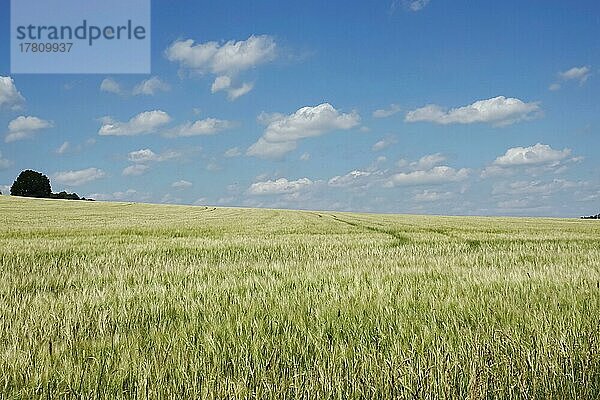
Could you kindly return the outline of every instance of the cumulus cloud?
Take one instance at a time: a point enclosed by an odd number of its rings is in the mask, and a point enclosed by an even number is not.
[[[157,161],[159,160],[159,156],[151,150],[149,149],[141,149],[141,150],[130,152],[128,155],[128,160],[132,162],[141,163],[139,162]]]
[[[255,156],[260,158],[271,159],[280,159],[286,154],[296,149],[297,145],[297,141],[283,142],[270,142],[261,137],[254,144],[250,146],[246,152],[246,155],[251,156]]]
[[[160,91],[168,91],[171,89],[170,85],[166,83],[156,76],[142,81],[136,85],[131,90],[123,88],[120,83],[111,78],[107,78],[102,81],[100,87],[100,91],[122,95],[144,95],[151,96]]]
[[[96,168],[89,168],[80,170],[56,172],[53,177],[56,182],[62,184],[69,186],[77,186],[97,180],[102,178],[106,176],[106,174],[103,170]]]
[[[553,84],[549,85],[549,90],[554,91],[556,91],[560,89],[561,87],[562,86],[558,83],[551,83]]]
[[[150,149],[142,149],[128,153],[128,160],[135,163],[139,163],[158,162],[164,161],[179,157],[181,155],[177,152],[173,151],[168,151],[161,154],[157,154]]]
[[[238,147],[234,147],[225,151],[224,156],[228,158],[237,157],[241,155],[241,152],[239,148]]]
[[[247,93],[252,89],[253,85],[246,83],[235,89],[231,88],[233,77],[241,72],[272,61],[276,58],[276,43],[273,37],[266,35],[251,36],[247,39],[239,41],[229,41],[223,44],[213,41],[195,44],[193,40],[178,40],[171,44],[165,52],[167,57],[170,61],[179,63],[179,67],[200,73],[210,73],[216,76],[211,89],[213,93],[223,90],[227,90],[229,99],[233,100]]]
[[[591,68],[588,66],[583,66],[579,67],[574,67],[568,70],[559,73],[559,77],[563,80],[567,81],[568,80],[576,80],[581,84],[585,83],[591,74]]]
[[[21,94],[17,89],[15,85],[14,80],[10,77],[0,76],[0,109],[5,108],[13,110],[17,110],[21,108],[25,101],[24,97]]]
[[[371,150],[375,152],[380,151],[393,145],[397,143],[397,138],[393,136],[389,136],[382,139],[377,142],[372,146]]]
[[[533,208],[538,205],[530,199],[510,199],[512,200],[501,201],[497,203],[498,209],[526,209]]]
[[[408,7],[411,11],[419,11],[425,7],[426,7],[430,0],[409,0],[405,1]]]
[[[210,72],[217,75],[222,74],[231,74],[252,68],[271,61],[276,57],[276,44],[274,39],[267,35],[252,36],[247,39],[240,41],[229,41],[221,45],[214,41],[196,44],[192,39],[176,41],[170,45],[166,52],[167,57],[170,61],[177,62],[183,67],[204,72]]]
[[[92,198],[96,200],[103,201],[114,201],[147,200],[151,197],[145,193],[140,193],[133,189],[128,189],[125,191],[119,191],[112,193],[94,193],[87,196],[88,198]]]
[[[374,175],[374,172],[366,171],[354,170],[342,176],[335,176],[328,180],[328,185],[332,187],[347,187],[352,186],[361,185],[366,183],[366,179]]]
[[[390,10],[391,13],[395,12],[395,11],[399,6],[403,5],[407,10],[411,11],[416,12],[421,10],[427,6],[430,0],[394,0],[391,5]]]
[[[316,137],[335,130],[347,130],[359,125],[360,117],[356,112],[348,113],[341,113],[328,103],[324,103],[313,107],[305,107],[301,108],[291,115],[284,116],[279,114],[262,115],[258,118],[268,123],[263,136],[247,150],[247,155],[265,158],[280,158],[287,153],[295,149],[299,140],[310,137]]]
[[[115,121],[110,117],[103,118],[103,124],[99,130],[98,134],[102,136],[132,136],[153,133],[159,128],[170,122],[171,118],[166,112],[159,110],[153,110],[140,113],[126,122]]]
[[[492,194],[497,195],[539,195],[546,196],[551,194],[576,188],[585,185],[581,182],[575,182],[563,179],[555,179],[551,181],[542,181],[538,180],[530,181],[522,180],[524,181],[506,182],[496,183],[493,187]]]
[[[395,104],[391,104],[388,109],[378,109],[373,112],[372,116],[375,118],[384,118],[392,116],[400,112],[401,111],[401,107],[399,105]]]
[[[452,199],[456,195],[451,192],[439,192],[431,190],[425,190],[415,194],[413,200],[420,202],[433,202]]]
[[[410,166],[415,169],[425,170],[429,169],[446,161],[446,157],[440,153],[436,153],[434,154],[426,155],[420,158],[418,161],[410,163]]]
[[[285,178],[278,178],[280,179],[253,183],[248,190],[248,193],[252,195],[263,195],[286,194],[295,193],[308,188],[314,184],[314,182],[307,178],[303,178],[293,181],[289,181]]]
[[[564,82],[569,81],[578,81],[581,87],[588,79],[592,74],[591,68],[588,66],[582,66],[580,67],[574,67],[564,71],[558,73],[558,78],[559,82],[555,82],[550,85],[548,90],[555,91],[559,90],[562,86],[560,81]]]
[[[123,169],[122,174],[124,176],[137,176],[141,175],[145,173],[149,170],[150,167],[146,165],[142,164],[136,164],[127,167]]]
[[[465,106],[448,110],[438,105],[432,104],[410,111],[406,114],[405,121],[410,122],[431,122],[439,124],[457,124],[490,123],[495,126],[506,126],[524,120],[528,120],[534,118],[539,115],[541,111],[537,102],[526,103],[516,98],[507,98],[503,96],[499,96],[491,99],[477,101],[470,105]]]
[[[110,78],[106,78],[101,82],[100,87],[100,91],[109,93],[118,94],[123,94],[123,91],[119,83],[114,80],[115,79]]]
[[[171,89],[169,85],[158,78],[158,77],[154,76],[146,80],[144,80],[134,87],[132,94],[135,95],[146,95],[151,96],[160,91],[168,91]]]
[[[214,118],[207,118],[202,120],[198,120],[194,122],[187,122],[172,129],[163,134],[168,137],[184,137],[197,136],[212,135],[231,128],[235,125],[233,122]]]
[[[54,126],[52,122],[31,116],[20,116],[8,123],[8,132],[6,133],[5,142],[11,142],[29,138],[31,138],[40,130]]]
[[[502,167],[511,166],[534,165],[553,163],[560,161],[566,158],[571,154],[571,150],[567,148],[560,150],[556,150],[545,144],[538,143],[529,147],[521,147],[509,148],[504,155],[500,156],[494,161],[493,165]]]
[[[235,88],[231,88],[227,89],[228,99],[232,101],[248,93],[253,89],[254,85],[253,83],[243,83],[241,87]]]
[[[458,170],[448,166],[437,166],[428,170],[419,170],[406,173],[403,172],[392,175],[386,183],[385,187],[417,185],[429,185],[463,181],[467,179],[470,173],[468,169],[463,168]]]
[[[232,101],[250,92],[253,88],[254,84],[252,83],[244,83],[239,87],[236,88],[232,87],[232,79],[228,76],[218,76],[213,83],[211,87],[211,92],[214,93],[221,91],[226,91],[228,95],[228,100]]]
[[[8,168],[12,163],[11,161],[2,157],[2,153],[0,151],[0,170],[2,170]]]
[[[178,181],[174,182],[170,185],[174,188],[179,189],[185,189],[191,187],[193,184],[191,182],[184,180],[180,180]]]
[[[228,76],[219,76],[217,77],[216,77],[211,87],[211,92],[213,93],[230,88],[231,84],[231,78]]]

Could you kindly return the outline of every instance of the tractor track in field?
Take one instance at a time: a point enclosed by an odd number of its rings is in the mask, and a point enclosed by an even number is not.
[[[401,244],[407,243],[411,240],[410,237],[401,234],[393,230],[377,227],[366,225],[356,222],[342,219],[331,213],[331,217],[336,221],[355,227],[365,230],[382,234],[385,234],[391,236]]]

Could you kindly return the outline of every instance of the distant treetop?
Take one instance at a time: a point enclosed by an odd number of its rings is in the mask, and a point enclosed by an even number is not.
[[[11,187],[10,192],[12,196],[47,198],[52,194],[50,182],[49,178],[41,173],[31,170],[26,170],[21,172]]]
[[[75,193],[69,193],[62,191],[59,193],[52,193],[49,177],[39,172],[31,170],[26,170],[21,172],[11,187],[10,192],[11,196],[59,199],[74,200],[92,200],[90,199],[81,198]]]

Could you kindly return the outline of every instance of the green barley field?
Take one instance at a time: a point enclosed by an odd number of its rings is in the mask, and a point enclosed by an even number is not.
[[[273,399],[495,399],[600,399],[600,222],[587,220],[416,216],[246,209],[21,199],[0,195],[0,393],[2,399],[54,398],[159,399],[244,398]]]

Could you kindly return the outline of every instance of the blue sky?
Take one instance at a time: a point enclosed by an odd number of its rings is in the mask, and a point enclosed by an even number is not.
[[[152,73],[148,75],[36,75],[10,74],[8,12],[0,12],[0,135],[0,190],[5,194],[21,169],[35,169],[50,176],[54,191],[66,190],[101,200],[383,212],[494,215],[575,216],[600,212],[600,101],[600,3],[593,1],[507,1],[499,2],[390,0],[374,2],[180,1],[152,1]]]

